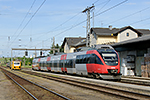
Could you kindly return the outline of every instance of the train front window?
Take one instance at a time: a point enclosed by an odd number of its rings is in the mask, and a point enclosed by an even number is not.
[[[19,66],[21,64],[19,63],[14,63],[14,66]]]
[[[99,54],[101,55],[105,63],[106,64],[112,66],[118,65],[118,57],[114,49],[98,49]]]
[[[106,52],[108,53],[104,52],[106,53],[101,53],[101,55],[104,61],[107,65],[113,66],[118,65],[118,58],[116,53],[114,52]]]

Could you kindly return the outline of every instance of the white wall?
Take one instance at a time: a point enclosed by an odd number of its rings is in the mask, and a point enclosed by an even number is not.
[[[139,37],[138,36],[138,34],[130,29],[127,29],[123,31],[124,32],[118,33],[117,43],[118,42],[119,42],[131,39]],[[127,33],[129,33],[129,36],[127,36]]]
[[[97,44],[101,44],[113,42],[116,42],[116,37],[112,36],[111,37],[109,36],[110,37],[106,36],[108,37],[100,36],[102,37],[98,37],[97,42]]]
[[[64,48],[64,53],[69,53],[70,52],[69,47],[66,41]]]

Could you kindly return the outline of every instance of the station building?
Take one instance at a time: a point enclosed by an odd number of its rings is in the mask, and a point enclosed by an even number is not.
[[[140,37],[133,39],[132,39],[125,41],[114,44],[112,44],[112,45],[117,52],[119,53],[121,65],[122,74],[125,76],[127,75],[142,76],[147,77],[149,76],[150,78],[150,72],[149,68],[150,70],[149,62],[150,64],[150,59],[148,59],[146,62],[146,58],[149,58],[150,58],[150,35],[147,35]],[[144,69],[142,67],[146,65],[148,67]],[[146,76],[143,74],[147,74]]]
[[[129,26],[124,27],[120,28],[112,28],[112,26],[107,27],[109,28],[91,28],[89,35],[88,33],[89,41],[89,46],[92,47],[95,45],[100,44],[108,44],[114,47],[117,52],[119,53],[121,65],[121,71],[123,75],[143,76],[143,71],[145,74],[145,72],[149,73],[149,78],[150,76],[150,63],[149,66],[148,68],[148,62],[149,64],[150,62],[148,59],[146,63],[145,60],[144,60],[147,55],[150,55],[150,30],[148,29],[134,29],[133,27]],[[67,37],[69,38],[65,38],[63,43],[62,46],[63,48],[64,46],[64,52],[67,53],[74,52],[75,49],[86,46],[86,38],[80,38],[82,37],[77,38]],[[147,64],[147,68],[145,68],[146,70],[141,69],[141,66],[145,65],[145,63]]]
[[[85,40],[87,38],[77,37],[65,37],[62,45],[62,48],[64,48],[64,53],[70,53],[74,52],[74,50],[78,47],[76,45],[81,42]],[[79,47],[85,46],[85,44],[84,44]]]

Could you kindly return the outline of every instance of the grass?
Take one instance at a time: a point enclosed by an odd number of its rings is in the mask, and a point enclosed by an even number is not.
[[[32,68],[32,66],[20,66],[23,68]]]

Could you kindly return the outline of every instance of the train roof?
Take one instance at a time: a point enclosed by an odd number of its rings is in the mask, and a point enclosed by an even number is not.
[[[76,52],[84,51],[91,50],[106,49],[114,49],[112,46],[108,45],[95,45],[92,47],[81,47],[77,49],[76,48]]]
[[[97,52],[103,52],[104,49],[106,52],[106,48],[108,50],[114,50],[114,48],[112,46],[108,45],[94,45],[94,47],[81,47],[75,50],[75,52],[71,53],[64,53],[60,52],[53,54],[52,54],[48,56],[41,56],[43,57],[39,56],[41,57],[37,57],[34,59],[43,58],[41,59],[46,59],[48,57],[53,57],[50,59],[56,59],[57,57],[62,58],[60,57],[59,56],[67,54],[68,57],[69,55],[69,58],[74,58],[74,56],[81,54],[83,54],[88,51],[91,50],[101,50]]]

